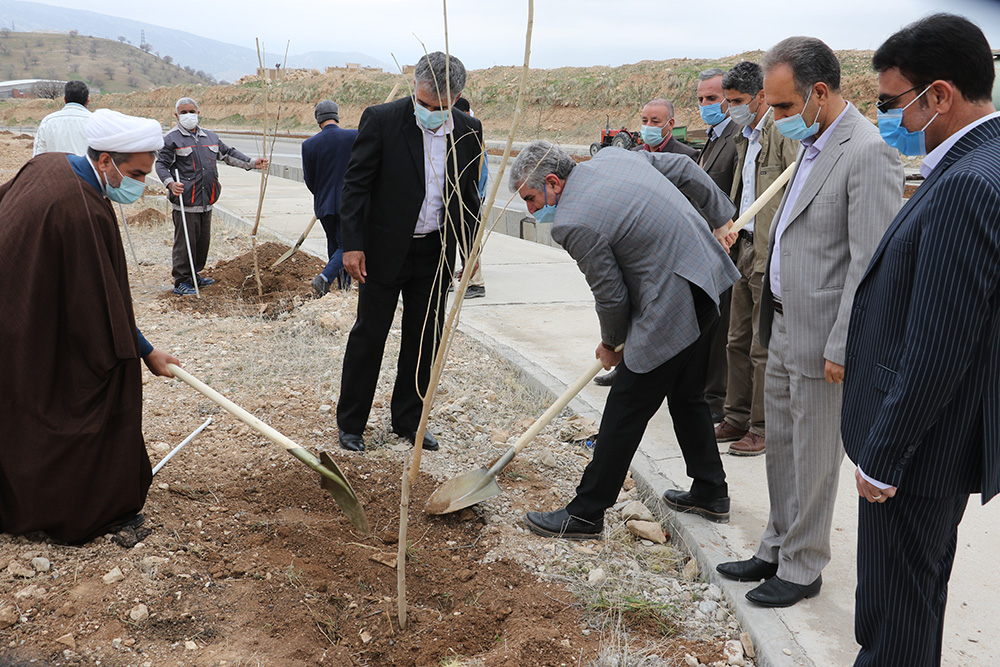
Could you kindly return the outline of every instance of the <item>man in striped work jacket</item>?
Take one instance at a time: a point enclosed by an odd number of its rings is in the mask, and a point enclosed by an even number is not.
[[[205,267],[210,245],[212,208],[221,192],[216,161],[222,161],[247,170],[267,168],[268,160],[264,158],[251,158],[222,142],[216,133],[199,127],[198,106],[194,99],[183,97],[176,102],[174,111],[179,124],[164,137],[164,147],[160,150],[155,166],[157,175],[169,191],[168,197],[173,207],[174,236],[172,256],[172,274],[175,295],[195,295],[194,280],[202,287],[212,284],[214,280],[196,275]],[[186,217],[192,256],[195,265],[192,271],[183,224]],[[180,174],[179,182],[174,177],[175,169]],[[184,209],[182,217],[181,204],[182,196]]]

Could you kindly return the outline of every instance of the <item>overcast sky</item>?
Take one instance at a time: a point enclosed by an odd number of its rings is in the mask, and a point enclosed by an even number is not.
[[[840,0],[833,2],[774,0],[716,0],[708,2],[637,2],[633,0],[536,0],[531,60],[532,67],[611,65],[680,57],[705,58],[719,57],[756,49],[765,49],[788,35],[818,36],[835,49],[874,49],[896,29],[936,10],[962,13],[981,26],[994,48],[1000,48],[1000,0]],[[189,3],[157,3],[128,0],[47,0],[45,4],[88,10],[151,23],[253,48],[259,36],[269,53],[282,53],[289,39],[291,54],[320,50],[362,52],[384,62],[413,63],[423,52],[418,39],[430,50],[444,50],[442,2],[407,0],[218,0]],[[527,0],[452,0],[448,5],[450,50],[470,68],[522,64],[527,13]]]

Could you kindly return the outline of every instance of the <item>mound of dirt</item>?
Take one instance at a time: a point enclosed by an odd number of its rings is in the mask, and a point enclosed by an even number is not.
[[[44,552],[57,576],[37,575],[30,582],[45,589],[20,607],[33,619],[8,637],[20,641],[21,649],[12,651],[14,659],[78,658],[58,664],[88,664],[98,654],[107,665],[167,664],[166,659],[206,667],[253,654],[270,656],[270,664],[294,667],[317,664],[418,666],[440,664],[449,657],[480,655],[492,666],[569,665],[596,653],[597,638],[581,635],[579,612],[572,594],[557,585],[540,581],[512,561],[484,563],[486,522],[474,511],[438,517],[420,511],[438,482],[422,474],[411,497],[407,575],[408,625],[402,632],[397,621],[395,566],[401,469],[390,462],[333,453],[359,494],[374,534],[367,538],[357,532],[316,482],[316,475],[291,459],[280,458],[276,467],[257,465],[216,478],[167,467],[146,504],[147,526],[153,530],[140,548],[126,550],[105,539],[79,550],[25,543],[20,557]],[[60,633],[70,633],[80,653],[66,653]],[[123,574],[105,579],[109,557]],[[40,633],[49,620],[59,632]],[[95,622],[106,609],[112,617]],[[114,644],[116,651],[93,649]]]
[[[273,269],[271,265],[290,248],[280,243],[268,242],[257,247],[258,266],[263,295],[259,295],[254,272],[253,252],[249,251],[230,260],[223,261],[203,271],[202,276],[216,280],[215,284],[201,289],[201,298],[187,297],[179,298],[170,293],[164,295],[176,308],[193,310],[207,314],[227,314],[233,312],[235,306],[251,305],[263,317],[274,318],[297,307],[306,299],[313,298],[315,294],[310,285],[310,281],[325,268],[325,262],[299,251]]]
[[[163,224],[167,221],[167,217],[162,211],[152,208],[146,208],[141,211],[133,215],[128,218],[129,224],[136,227],[150,227]]]

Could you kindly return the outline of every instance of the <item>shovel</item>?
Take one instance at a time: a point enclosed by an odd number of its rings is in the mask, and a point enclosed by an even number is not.
[[[299,249],[310,232],[318,218],[314,215],[311,219],[305,230],[294,245],[274,262],[271,267],[272,269],[287,259]]]
[[[192,274],[192,281],[196,295],[200,300],[200,288],[198,284],[198,277],[192,252],[189,233],[186,221],[186,215],[182,193],[178,198],[182,218],[182,222],[188,257]],[[175,182],[180,183],[179,173],[175,168],[174,173]]]
[[[321,452],[319,459],[310,452],[248,412],[174,364],[168,364],[169,369],[175,377],[183,381],[252,428],[282,447],[294,456],[321,475],[321,486],[328,491],[355,527],[367,536],[370,532],[365,512],[352,487],[346,477],[327,452]]]
[[[602,362],[597,361],[576,380],[531,426],[505,454],[493,462],[489,469],[481,468],[464,474],[448,481],[436,490],[427,501],[426,511],[431,514],[446,514],[471,506],[501,493],[501,489],[496,480],[498,473],[511,462],[543,428],[549,424],[583,388],[587,386],[603,368]],[[616,351],[620,351],[625,345],[617,346]]]
[[[793,161],[778,177],[751,205],[744,214],[737,219],[729,230],[730,234],[735,233],[742,229],[777,193],[790,179],[793,174],[797,163]]]
[[[176,447],[167,454],[152,470],[152,475],[155,476],[171,458],[188,444],[212,422],[212,418],[210,416],[208,419]]]

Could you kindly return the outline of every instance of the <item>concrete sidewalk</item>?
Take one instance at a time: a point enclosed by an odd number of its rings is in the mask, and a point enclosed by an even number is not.
[[[857,649],[853,629],[857,502],[852,465],[845,457],[833,527],[833,559],[823,574],[824,586],[820,595],[786,610],[766,610],[750,604],[743,595],[754,586],[721,579],[714,570],[718,562],[752,556],[769,514],[764,455],[751,458],[723,456],[732,497],[732,519],[729,525],[717,525],[689,515],[675,515],[660,504],[660,511],[698,560],[704,579],[719,584],[735,607],[738,618],[755,642],[758,665],[811,665],[833,667],[852,664]],[[600,335],[589,287],[573,261],[561,250],[494,233],[485,245],[483,268],[488,296],[463,304],[462,330],[512,360],[528,375],[558,395],[592,362]],[[1000,633],[996,632],[1000,615],[993,606],[996,584],[992,573],[1000,548],[997,502],[983,508],[977,495],[972,497],[960,533],[945,625],[943,665],[979,666],[1000,664]],[[666,408],[652,419],[632,468],[638,484],[658,501],[665,488],[688,488],[689,482]],[[289,244],[298,238],[312,215],[312,198],[302,183],[270,177],[260,225]],[[222,166],[220,175],[224,188],[215,218],[238,225],[252,220],[256,211],[260,174]],[[571,405],[577,412],[599,419],[608,390],[590,384]],[[302,249],[325,260],[326,241],[318,224]]]

